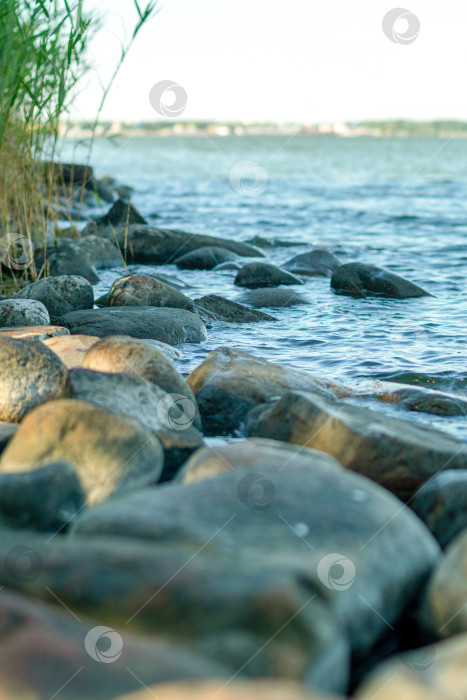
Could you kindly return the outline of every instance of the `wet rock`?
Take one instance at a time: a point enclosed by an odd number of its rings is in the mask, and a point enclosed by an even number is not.
[[[102,626],[101,621],[76,619],[69,612],[52,605],[33,601],[18,593],[2,590],[0,594],[0,611],[2,622],[2,638],[0,662],[0,694],[3,700],[46,699],[54,697],[60,690],[60,700],[82,700],[87,697],[96,700],[112,700],[116,697],[154,684],[198,678],[228,676],[226,669],[185,648],[177,646],[167,641],[130,634],[124,624],[120,630]]]
[[[165,343],[152,339],[144,339],[144,342],[157,348],[167,357],[171,360],[180,359],[183,357],[182,352],[178,349]]]
[[[261,288],[245,291],[240,298],[242,302],[256,308],[273,307],[282,307],[282,308],[299,305],[305,305],[309,303],[302,295],[290,289],[272,288]]]
[[[92,167],[86,164],[70,163],[47,163],[44,165],[53,167],[54,173],[64,184],[75,186],[82,185],[89,190],[94,190],[94,172]]]
[[[78,249],[87,256],[96,269],[113,267],[122,265],[122,257],[117,247],[111,242],[104,238],[92,235],[87,235],[77,242]]]
[[[107,297],[107,306],[149,306],[188,309],[186,310],[193,311],[194,307],[193,302],[187,297],[179,291],[166,284],[146,275],[140,274],[131,274],[123,277],[115,281],[110,288]]]
[[[67,369],[59,358],[39,341],[31,340],[18,340],[0,337],[0,420],[13,423],[18,422],[30,411],[44,402],[59,398],[66,394],[68,374]]]
[[[390,403],[394,403],[412,411],[427,413],[432,415],[447,416],[463,416],[467,415],[467,401],[458,396],[448,394],[420,387],[408,387],[400,385],[388,383],[383,387],[379,386],[373,395],[380,400]]]
[[[196,397],[202,418],[204,430],[207,435],[223,435],[232,434],[239,426],[249,411],[256,406],[268,403],[271,399],[282,395],[291,389],[306,389],[329,396],[333,396],[332,390],[344,390],[336,384],[332,386],[310,374],[271,363],[246,353],[228,348],[219,348],[209,354],[205,360],[190,374],[187,380]]]
[[[232,252],[224,248],[213,246],[200,248],[189,253],[187,253],[175,259],[175,264],[181,269],[189,269],[210,270],[214,268],[218,265],[227,262],[234,262],[240,257]]]
[[[423,483],[442,470],[448,468],[462,469],[467,467],[467,445],[441,432],[387,416],[385,414],[304,392],[290,392],[262,411],[247,418],[246,434],[257,437],[271,438],[321,450],[333,456],[346,468],[365,475],[383,486],[404,501],[409,500]],[[202,413],[202,404],[198,399]]]
[[[46,308],[50,316],[58,317],[67,312],[76,310],[89,309],[93,309],[94,297],[92,286],[89,281],[82,277],[74,275],[64,275],[45,278],[39,280],[27,286],[15,295],[15,299],[34,299],[42,303]]]
[[[36,262],[36,266],[41,265],[44,263],[49,276],[75,275],[83,277],[93,285],[100,280],[96,269],[87,254],[80,247],[77,241],[69,240],[62,238],[57,243],[55,248],[48,249],[44,261],[40,257]]]
[[[264,255],[260,250],[248,244],[237,241],[199,234],[193,234],[177,230],[161,229],[154,227],[134,224],[128,227],[128,231],[123,231],[117,234],[117,241],[121,250],[127,249],[127,260],[131,262],[157,264],[161,265],[173,263],[175,259],[183,254],[191,252],[200,248],[212,246],[221,247],[244,257],[263,257]]]
[[[220,296],[212,294],[205,296],[194,301],[195,311],[205,323],[210,323],[218,321],[224,321],[234,323],[247,323],[263,321],[273,321],[277,319],[267,314],[253,310],[235,302],[226,299]]]
[[[79,335],[64,335],[46,339],[42,342],[47,347],[62,360],[62,361],[68,369],[80,367],[83,365],[84,358],[87,352],[99,339],[97,336]]]
[[[236,271],[240,270],[242,266],[240,263],[236,262],[225,262],[217,265],[213,268],[215,272],[232,271]]]
[[[315,249],[309,252],[297,255],[292,258],[283,265],[284,269],[296,275],[313,276],[331,276],[336,269],[341,266],[340,260],[332,253],[325,249]]]
[[[148,224],[147,220],[143,217],[137,209],[127,201],[120,199],[118,199],[112,206],[106,214],[94,220],[97,226],[111,226],[116,228],[122,225],[126,226],[129,224]]]
[[[355,700],[391,700],[398,698],[402,700],[452,700],[465,697],[467,693],[467,676],[465,672],[465,660],[467,653],[467,634],[454,639],[405,653],[383,664],[369,677],[355,695]]]
[[[431,577],[422,609],[423,619],[423,627],[436,638],[446,637],[467,632],[467,610],[466,599],[467,577],[467,533],[465,529],[452,543],[448,548],[443,558]]]
[[[169,393],[144,378],[123,373],[112,374],[82,369],[75,369],[70,371],[70,397],[92,403],[110,412],[139,423],[159,439],[164,452],[164,464],[160,479],[164,481],[170,479],[191,454],[203,444],[202,436],[195,426],[200,423],[199,415],[195,401],[180,393]]]
[[[234,283],[237,286],[252,289],[268,287],[276,287],[282,285],[304,284],[302,280],[296,276],[274,265],[260,262],[253,262],[243,266],[236,276]]]
[[[170,345],[201,342],[207,338],[207,331],[200,318],[187,310],[161,307],[129,307],[125,306],[70,312],[64,315],[61,320],[64,326],[68,327],[71,333],[76,334],[95,335],[101,337],[112,335],[124,335],[144,339],[154,339]]]
[[[13,328],[25,326],[31,326],[46,325],[50,324],[50,316],[44,304],[39,301],[31,299],[21,299],[11,298],[0,301],[0,328]]]
[[[441,545],[445,547],[461,532],[467,528],[467,469],[463,470],[448,470],[437,475],[421,487],[411,504],[413,510],[422,519]]]
[[[258,467],[276,466],[278,470],[287,467],[289,463],[294,465],[301,464],[309,467],[313,464],[319,464],[333,468],[340,467],[339,463],[326,454],[309,448],[298,447],[271,440],[250,438],[246,440],[217,445],[213,447],[205,447],[196,451],[177,474],[177,479],[183,483],[190,483],[218,476],[229,472],[235,469],[252,469]]]
[[[60,531],[83,507],[86,500],[80,483],[72,467],[65,463],[55,463],[32,471],[23,473],[0,473],[0,523],[4,527],[42,531]]]
[[[336,697],[318,695],[305,686],[291,681],[261,680],[246,682],[219,680],[221,681],[208,680],[186,683],[174,683],[156,686],[152,689],[139,691],[115,700],[149,700],[148,693],[153,693],[160,700],[210,700],[217,698],[221,700],[337,700]]]
[[[43,340],[54,337],[69,335],[69,330],[66,328],[58,326],[42,326],[36,326],[16,327],[4,329],[5,328],[0,328],[0,338],[10,338],[24,340],[28,339]]]
[[[382,269],[375,266],[361,263],[347,263],[336,269],[331,278],[331,288],[338,292],[358,296],[365,296],[369,294],[375,294],[400,299],[427,296],[431,295],[413,283],[387,270]]]
[[[88,502],[93,504],[101,501],[116,493],[120,493],[157,482],[163,468],[163,453],[159,440],[139,424],[116,415],[84,401],[64,399],[49,402],[31,411],[21,423],[20,428],[8,445],[0,460],[0,473],[27,472],[52,463],[64,461],[72,465],[87,495]]]
[[[387,636],[388,625],[396,625],[407,606],[413,604],[440,555],[437,543],[419,519],[390,494],[371,481],[322,459],[310,458],[306,465],[304,454],[297,463],[285,456],[275,464],[263,466],[259,459],[248,469],[235,469],[224,475],[189,484],[164,486],[132,494],[81,514],[74,522],[73,534],[84,536],[126,536],[174,547],[182,545],[195,552],[208,542],[209,556],[225,558],[226,571],[231,578],[245,566],[253,574],[266,576],[274,570],[286,575],[294,574],[306,587],[305,599],[301,602],[283,587],[280,599],[287,607],[287,613],[279,604],[280,616],[268,630],[279,629],[284,618],[299,621],[301,629],[312,636],[302,647],[308,655],[308,669],[304,674],[304,656],[295,654],[298,673],[313,684],[312,676],[325,670],[326,690],[341,690],[346,682],[341,673],[345,665],[345,645],[349,643],[354,659],[364,658],[377,641]],[[245,602],[238,614],[237,630],[246,611],[250,625],[252,610],[263,610],[265,615],[276,615],[276,597],[271,596],[266,604],[264,584],[258,603],[253,606]],[[216,575],[203,577],[212,587],[210,597],[215,600],[215,591],[226,591]],[[195,598],[202,601],[208,591],[204,588],[202,593],[191,572],[185,571],[191,590],[201,592]],[[325,624],[324,609],[332,615]],[[329,626],[332,618],[338,623],[334,630]],[[255,675],[264,675],[264,668],[258,667]],[[225,610],[232,614],[229,603],[224,602]],[[265,631],[265,624],[254,627]],[[205,617],[198,609],[198,619]],[[337,679],[331,669],[341,674]]]

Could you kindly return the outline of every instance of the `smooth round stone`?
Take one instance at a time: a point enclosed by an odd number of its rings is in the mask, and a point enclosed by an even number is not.
[[[299,293],[289,289],[275,288],[264,288],[252,289],[243,293],[238,300],[255,308],[274,307],[281,307],[283,308],[300,305],[305,305],[310,303]]]
[[[83,277],[76,275],[59,275],[57,276],[44,278],[27,286],[15,295],[14,299],[34,299],[43,303],[50,315],[54,317],[59,317],[64,313],[71,311],[85,309],[92,309],[94,301],[93,288],[89,281]]]
[[[252,289],[267,287],[277,287],[281,285],[293,285],[297,284],[302,285],[303,281],[298,277],[274,265],[261,262],[252,262],[243,266],[236,276],[234,283],[237,286]]]
[[[139,274],[131,274],[123,277],[115,281],[110,288],[107,297],[107,305],[111,307],[118,306],[143,306],[166,307],[193,310],[193,302],[181,292],[151,276]]]
[[[415,284],[387,270],[372,265],[360,263],[347,263],[337,268],[333,273],[331,279],[331,288],[337,292],[361,297],[367,294],[373,294],[400,299],[430,296],[430,294]]]

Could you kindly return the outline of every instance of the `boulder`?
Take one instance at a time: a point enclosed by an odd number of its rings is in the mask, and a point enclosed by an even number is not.
[[[194,307],[193,302],[181,292],[166,284],[157,280],[153,277],[141,274],[131,274],[123,277],[115,281],[110,288],[107,297],[107,305],[111,307],[114,306],[149,306],[186,309],[193,312]]]
[[[331,288],[337,292],[361,297],[372,294],[401,299],[426,296],[430,296],[430,294],[413,283],[387,270],[382,269],[375,266],[361,263],[347,263],[337,268],[331,276]]]
[[[303,281],[298,277],[274,265],[261,262],[253,262],[245,265],[240,269],[236,276],[234,283],[237,286],[252,289],[271,287],[277,287],[281,285],[286,285],[303,284]]]
[[[59,358],[39,341],[35,340],[19,340],[0,337],[0,420],[13,423],[19,422],[29,411],[43,403],[66,395],[68,375],[67,369]]]
[[[114,228],[131,224],[147,224],[148,222],[130,202],[119,199],[111,206],[107,213],[102,216],[95,219],[95,224],[98,226],[110,226]]]
[[[2,622],[2,633],[0,663],[0,695],[3,700],[56,700],[82,700],[87,697],[96,700],[114,700],[116,696],[135,691],[151,685],[172,681],[211,677],[228,677],[228,669],[209,661],[200,655],[166,641],[130,634],[124,625],[119,631],[96,620],[81,619],[71,610],[58,609],[57,605],[49,605],[33,601],[18,593],[2,590],[0,594],[0,611]]]
[[[422,519],[444,549],[460,533],[467,528],[467,469],[464,470],[448,470],[439,474],[422,486],[413,499],[411,506],[415,513]]]
[[[118,248],[110,241],[101,237],[92,235],[88,235],[80,239],[77,243],[79,250],[87,256],[96,269],[122,266],[122,256]]]
[[[16,339],[30,339],[43,340],[54,337],[59,336],[69,335],[69,330],[66,328],[58,326],[53,326],[49,325],[45,326],[41,325],[42,326],[31,326],[7,328],[8,329],[0,328],[0,338],[4,338],[6,337]]]
[[[128,695],[122,696],[115,700],[149,700],[148,693],[153,694],[159,700],[208,700],[215,698],[219,700],[337,700],[337,697],[323,696],[317,694],[305,686],[291,681],[265,680],[239,681],[221,680],[217,681],[213,680],[197,681],[186,683],[173,683],[156,686],[152,689],[137,691]]]
[[[388,416],[382,413],[320,396],[315,393],[294,391],[282,395],[279,400],[247,418],[245,432],[250,436],[270,438],[315,448],[333,456],[346,468],[365,475],[383,486],[404,501],[410,500],[422,484],[445,468],[463,469],[467,467],[467,445],[439,431]],[[201,413],[204,408],[198,397]]]
[[[93,309],[94,299],[93,288],[89,281],[82,277],[74,275],[64,275],[45,278],[39,280],[27,286],[15,295],[15,299],[19,298],[24,299],[34,299],[42,303],[46,308],[50,316],[58,317],[67,312],[76,310],[89,309]]]
[[[202,436],[195,426],[200,423],[196,402],[179,393],[168,393],[159,387],[143,378],[128,374],[111,374],[82,369],[75,369],[70,371],[70,395],[74,398],[89,402],[115,414],[139,423],[159,439],[164,452],[164,465],[161,474],[161,481],[169,480],[191,454],[203,444]]]
[[[69,369],[83,366],[84,359],[87,352],[94,344],[100,340],[97,336],[79,335],[64,335],[48,338],[41,342],[60,358],[65,365]]]
[[[394,403],[412,411],[442,416],[463,416],[467,415],[467,400],[453,394],[449,394],[420,387],[412,387],[384,382],[384,386],[378,383],[376,390],[373,394],[377,399],[390,403]]]
[[[140,424],[120,417],[88,402],[68,399],[50,401],[30,412],[22,422],[19,429],[6,448],[0,460],[0,473],[27,472],[52,463],[64,461],[72,465],[86,493],[88,502],[92,504],[99,502],[116,493],[120,493],[157,482],[163,469],[163,453],[159,440]]]
[[[300,294],[290,289],[276,288],[271,287],[269,288],[261,288],[248,290],[242,294],[239,300],[255,308],[274,307],[280,307],[284,308],[299,305],[306,305],[310,303]]]
[[[0,301],[0,328],[13,328],[25,326],[37,326],[50,324],[50,316],[44,304],[39,301],[31,299],[21,299],[11,298]]]
[[[80,247],[79,242],[70,239],[60,238],[57,242],[56,246],[48,249],[45,255],[39,258],[36,262],[36,267],[44,265],[47,273],[51,276],[56,276],[71,275],[83,277],[93,285],[100,280],[96,269],[87,254]]]
[[[72,467],[68,464],[58,462],[28,472],[18,473],[0,473],[0,522],[2,527],[42,531],[61,531],[84,506],[85,502],[85,496],[80,483]]]
[[[335,270],[342,265],[340,260],[332,253],[325,249],[315,249],[309,252],[297,255],[292,258],[283,265],[283,269],[297,275],[310,276],[323,276],[330,277]]]
[[[249,354],[229,348],[219,348],[209,354],[205,360],[186,379],[196,398],[202,418],[204,430],[207,435],[223,435],[232,434],[240,425],[250,410],[256,406],[269,403],[272,399],[285,393],[291,389],[305,389],[333,397],[333,390],[346,392],[343,387],[329,384],[308,373],[273,364]]]
[[[228,262],[234,262],[239,259],[238,255],[224,248],[213,246],[203,247],[185,254],[175,259],[175,264],[181,269],[196,270],[210,270],[221,264]]]
[[[207,331],[205,326],[199,317],[187,310],[162,307],[113,307],[71,312],[64,315],[60,321],[74,334],[95,335],[101,337],[112,335],[126,335],[142,339],[154,339],[171,345],[201,342],[207,338]]]
[[[347,644],[355,660],[363,660],[377,642],[385,638],[389,627],[396,625],[406,609],[413,605],[439,557],[439,546],[421,521],[388,492],[364,477],[340,468],[337,464],[313,453],[299,454],[293,449],[288,456],[285,445],[281,457],[268,465],[268,454],[253,461],[249,469],[234,469],[223,475],[189,484],[163,486],[138,492],[82,513],[74,521],[73,534],[91,538],[102,536],[139,538],[159,545],[188,547],[193,555],[201,548],[214,558],[223,557],[232,590],[239,590],[234,581],[240,566],[265,579],[272,570],[297,577],[308,590],[302,603],[283,588],[278,602],[272,595],[265,602],[265,586],[261,586],[261,597],[255,605],[245,603],[237,613],[237,629],[241,629],[243,615],[252,624],[251,614],[263,610],[265,615],[280,615],[266,633],[280,629],[283,618],[300,623],[301,630],[312,636],[299,656],[293,652],[297,665],[294,677],[305,677],[313,685],[313,673],[322,680],[315,685],[322,690],[342,691],[346,684],[343,674]],[[197,617],[205,621],[199,603],[208,592],[198,584],[191,569],[183,573],[198,604]],[[215,573],[202,579],[212,585],[210,597],[213,602],[225,585]],[[226,614],[233,614],[233,600],[230,596],[223,603]],[[279,643],[295,637],[292,626]],[[157,604],[170,611],[170,603],[160,599]],[[263,675],[267,669],[258,667],[255,675]],[[264,631],[266,626],[256,623],[255,627]],[[337,623],[336,627],[329,626],[332,617]],[[323,615],[325,609],[329,613],[328,622]],[[243,648],[246,658],[250,658],[248,649]]]
[[[126,252],[126,261],[161,265],[173,263],[177,257],[201,248],[213,246],[220,247],[244,257],[264,257],[264,255],[258,248],[242,242],[199,234],[193,234],[178,230],[161,229],[152,226],[133,224],[128,229],[117,234],[117,241],[121,250]]]
[[[195,311],[205,323],[209,323],[223,321],[231,323],[249,323],[263,321],[273,321],[277,319],[267,314],[253,310],[236,302],[228,300],[220,296],[212,294],[194,300]]]

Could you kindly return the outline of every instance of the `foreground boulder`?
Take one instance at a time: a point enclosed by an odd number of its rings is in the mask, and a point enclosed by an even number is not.
[[[66,394],[68,373],[66,367],[56,355],[39,341],[33,340],[18,340],[0,337],[0,420],[8,422],[19,422],[29,411],[43,403],[50,400],[60,398]]]
[[[272,287],[268,288],[251,289],[243,293],[239,300],[255,308],[274,307],[279,307],[283,308],[300,305],[306,305],[310,303],[299,293],[289,289],[277,288]]]
[[[66,462],[72,465],[86,493],[88,503],[97,503],[114,494],[158,482],[163,466],[163,453],[159,440],[139,424],[128,420],[83,401],[66,399],[49,402],[31,412],[22,422],[20,428],[7,446],[0,460],[0,473],[27,472],[55,462]]]
[[[107,306],[148,306],[178,308],[185,309],[193,311],[194,307],[193,302],[181,292],[162,282],[161,282],[150,276],[139,274],[127,275],[115,281],[110,288],[107,297]]]
[[[196,269],[203,270],[210,270],[221,264],[228,262],[235,262],[240,258],[237,254],[224,248],[213,246],[201,248],[176,258],[175,263],[180,269],[187,269],[192,270]]]
[[[423,486],[417,493],[411,504],[412,509],[422,519],[444,549],[459,534],[467,528],[467,469],[461,470],[447,470],[437,475]]]
[[[261,262],[253,262],[245,265],[240,269],[236,276],[234,283],[237,286],[252,289],[270,287],[277,287],[281,285],[286,285],[303,284],[303,281],[298,277],[274,265]]]
[[[187,381],[196,398],[202,418],[204,431],[208,435],[223,435],[232,434],[239,426],[250,410],[256,406],[267,403],[273,398],[281,395],[292,389],[306,389],[328,396],[333,396],[333,390],[344,391],[343,387],[328,384],[310,374],[265,361],[250,354],[228,348],[219,348],[209,354],[205,360],[190,374]]]
[[[244,681],[217,680],[196,681],[188,683],[173,683],[157,686],[121,697],[115,700],[149,700],[148,693],[153,694],[159,700],[212,700],[216,698],[220,700],[338,700],[328,695],[324,697],[315,693],[303,685],[289,681],[268,680]]]
[[[39,326],[30,326],[6,328],[0,328],[0,338],[9,338],[22,340],[29,339],[43,340],[58,336],[69,335],[69,330],[66,328],[58,326],[46,325],[41,325]]]
[[[40,266],[44,264],[49,275],[53,276],[74,275],[83,277],[92,284],[94,284],[99,281],[99,276],[95,267],[86,252],[80,247],[79,242],[71,239],[61,238],[57,240],[55,247],[48,249],[46,255],[38,258],[36,262],[36,267]]]
[[[415,284],[387,270],[382,269],[375,266],[361,263],[347,263],[336,269],[331,278],[331,288],[338,292],[358,296],[365,296],[369,294],[380,295],[400,299],[427,296],[431,295]]]
[[[346,468],[365,475],[386,488],[404,501],[409,500],[423,483],[442,470],[448,468],[462,469],[467,467],[467,445],[441,432],[387,416],[381,413],[323,397],[316,394],[301,392],[289,392],[271,405],[250,414],[246,422],[246,434],[257,437],[265,437],[315,448],[333,456]]]
[[[335,270],[341,266],[341,262],[336,256],[325,249],[315,249],[309,252],[297,255],[292,258],[283,265],[284,269],[296,275],[311,276],[323,276],[330,277]]]
[[[178,230],[160,229],[152,226],[133,224],[128,229],[117,234],[117,241],[121,250],[126,251],[127,261],[162,265],[172,263],[183,254],[202,248],[212,246],[220,247],[244,257],[265,257],[261,250],[251,245],[237,241],[199,234],[193,234]]]
[[[63,335],[44,339],[42,343],[62,360],[66,367],[70,369],[82,366],[87,352],[93,345],[99,341],[98,336],[78,335]]]
[[[15,298],[30,299],[34,299],[40,302],[44,305],[51,316],[58,317],[67,312],[77,310],[88,309],[92,309],[94,301],[93,289],[89,281],[82,277],[75,275],[64,275],[52,277],[44,278],[27,286],[15,295]]]
[[[66,610],[33,601],[18,593],[2,590],[0,594],[0,610],[2,622],[2,633],[0,663],[0,696],[5,700],[39,699],[46,700],[55,696],[61,700],[82,700],[87,697],[96,700],[114,700],[116,696],[135,691],[153,684],[207,677],[228,677],[227,670],[186,649],[156,638],[141,637],[129,633],[125,626],[118,630],[102,625],[100,621],[76,619]]]
[[[220,296],[212,294],[195,300],[195,311],[205,323],[224,321],[232,323],[252,323],[262,321],[273,321],[277,319],[267,314],[257,311],[251,309],[235,302],[228,300]]]
[[[201,342],[207,338],[206,327],[198,316],[184,309],[145,307],[112,307],[81,311],[70,312],[62,316],[61,321],[69,329],[72,334],[82,334],[103,337],[111,335],[126,335],[142,339],[148,338],[157,340],[170,345]]]
[[[160,478],[164,481],[169,480],[191,454],[203,444],[202,436],[196,427],[200,422],[195,400],[178,393],[167,393],[161,388],[141,377],[124,374],[111,374],[82,369],[75,369],[70,372],[70,395],[74,398],[89,402],[115,414],[139,423],[160,440],[164,453],[164,466]]]
[[[50,324],[50,316],[44,304],[39,301],[31,299],[21,299],[12,298],[0,301],[0,327],[5,328],[12,328],[24,326],[42,326]]]
[[[256,611],[275,618],[274,629],[278,631],[283,623],[284,605],[288,607],[285,617],[294,625],[277,641],[286,653],[286,639],[298,639],[293,630],[297,623],[305,635],[312,634],[299,656],[295,653],[296,673],[321,689],[340,691],[347,686],[343,675],[348,644],[355,660],[363,660],[376,643],[388,634],[388,625],[395,626],[406,608],[413,604],[439,556],[438,544],[416,516],[389,493],[364,477],[342,469],[332,460],[283,448],[280,458],[270,465],[267,454],[258,459],[258,452],[249,469],[234,469],[226,474],[190,484],[164,486],[135,493],[83,513],[74,522],[73,533],[84,536],[126,536],[174,547],[182,545],[193,552],[206,547],[213,558],[224,557],[231,590],[241,590],[240,582],[234,587],[234,578],[241,569],[267,580],[274,570],[285,576],[292,574],[307,587],[302,602],[283,588],[280,605],[272,595],[264,602],[265,584],[257,605],[245,604],[237,614],[237,630],[250,623]],[[210,582],[210,593],[195,582],[196,565],[182,575],[196,597],[198,624],[207,624],[199,606],[205,594],[218,601],[226,584],[215,575],[203,579]],[[153,600],[150,605],[164,605],[164,610],[171,610],[167,600]],[[251,650],[239,643],[237,649],[249,659]],[[226,615],[233,612],[227,598],[225,604]],[[221,651],[218,643],[212,646],[213,654]],[[265,668],[257,667],[256,675],[264,675]],[[146,619],[158,619],[146,610]],[[256,629],[265,631],[265,625],[256,624]],[[183,617],[186,632],[186,615],[179,609]],[[332,618],[338,623],[333,630]]]

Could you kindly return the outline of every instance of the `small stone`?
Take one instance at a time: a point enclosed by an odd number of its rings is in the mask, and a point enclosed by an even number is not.
[[[411,282],[387,270],[382,269],[375,266],[361,263],[347,263],[337,268],[331,278],[331,288],[338,292],[361,297],[369,294],[373,294],[400,299],[419,297],[432,295]]]
[[[187,269],[192,270],[196,269],[203,270],[210,270],[221,264],[228,262],[230,263],[238,260],[239,256],[232,252],[223,248],[212,246],[201,248],[185,254],[180,257],[176,258],[175,263],[180,269]]]
[[[312,251],[295,256],[284,264],[283,268],[296,275],[313,276],[325,276],[329,277],[341,264],[340,260],[332,253],[325,249],[314,249]]]
[[[243,266],[236,276],[234,283],[237,286],[252,289],[268,287],[277,287],[281,285],[291,285],[298,284],[302,285],[303,281],[298,277],[274,265],[261,262],[253,262]]]

